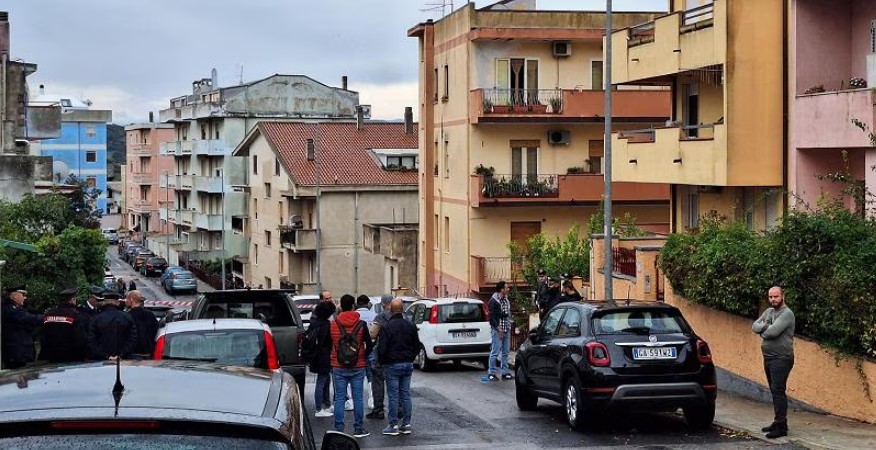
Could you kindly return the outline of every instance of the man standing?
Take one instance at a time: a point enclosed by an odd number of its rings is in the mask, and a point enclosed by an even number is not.
[[[79,311],[86,316],[91,319],[97,316],[100,312],[106,289],[98,286],[91,286],[89,290],[89,296],[84,304],[78,307]]]
[[[361,438],[371,434],[363,428],[364,411],[363,390],[363,384],[365,376],[366,358],[372,347],[372,341],[364,322],[360,320],[359,313],[353,311],[356,298],[347,294],[341,298],[341,312],[331,324],[332,348],[331,358],[333,381],[335,386],[334,405],[334,414],[335,430],[344,432],[344,409],[346,397],[347,386],[351,384],[354,409],[354,437]]]
[[[411,434],[412,402],[410,392],[411,377],[413,372],[413,362],[419,351],[420,343],[416,327],[413,323],[405,319],[403,315],[403,303],[401,299],[393,299],[390,306],[391,316],[383,328],[378,344],[378,356],[385,375],[389,400],[388,401],[389,425],[381,431],[385,435]],[[398,409],[400,403],[402,408],[401,414]],[[397,424],[401,415],[401,425]]]
[[[158,331],[158,323],[154,314],[143,307],[143,297],[139,290],[133,290],[126,294],[126,302],[129,309],[128,313],[133,320],[136,326],[137,336],[137,342],[131,353],[143,359],[151,359],[155,344],[155,338]]]
[[[127,357],[136,346],[138,337],[135,323],[132,318],[120,309],[119,295],[113,292],[105,294],[102,311],[90,322],[88,333],[88,340],[91,357],[96,360],[114,360],[120,357]]]
[[[385,378],[383,368],[379,361],[379,351],[376,347],[369,358],[372,365],[372,380],[371,385],[374,404],[372,411],[365,416],[368,418],[382,420],[385,418],[384,408],[385,386]],[[381,331],[386,325],[391,315],[390,309],[393,296],[384,294],[386,295],[381,296],[382,313],[376,315],[369,329],[369,333],[372,339],[379,343],[379,336]]]
[[[788,432],[787,415],[787,401],[786,390],[787,380],[794,363],[793,342],[795,327],[795,318],[793,313],[784,301],[784,296],[782,288],[776,286],[769,289],[768,294],[770,306],[752,325],[752,331],[760,335],[762,339],[761,349],[764,357],[764,368],[774,406],[774,422],[761,430],[767,433],[766,437],[771,439],[786,436]]]
[[[331,326],[330,319],[335,312],[335,308],[332,302],[321,301],[314,307],[306,337],[313,346],[313,352],[308,362],[311,372],[318,376],[314,387],[315,417],[332,417],[334,414],[332,409],[330,395],[332,370],[331,365],[332,341],[330,332]]]
[[[501,365],[502,379],[511,380],[512,376],[510,372],[509,363],[511,321],[510,302],[507,296],[510,290],[505,281],[501,280],[496,283],[496,291],[488,302],[489,318],[492,340],[488,366],[489,381],[498,381],[496,362],[497,357],[501,358]]]
[[[88,357],[87,334],[87,318],[80,313],[76,306],[76,296],[79,290],[74,287],[60,292],[57,307],[46,312],[43,323],[40,354],[38,359],[54,363],[84,361]]]
[[[548,287],[548,278],[545,269],[539,268],[537,274],[536,306],[539,313],[539,317],[543,319],[544,315],[547,311],[546,307]]]
[[[356,312],[360,313],[360,318],[366,325],[366,330],[368,330],[372,324],[377,314],[372,310],[370,298],[363,294],[356,297]],[[370,397],[374,391],[371,385],[373,382],[373,362],[377,352],[372,351],[369,355],[366,362],[366,376],[367,384],[365,388],[367,389],[366,397]],[[373,409],[373,397],[366,402],[369,403],[369,408]]]
[[[9,290],[9,299],[2,304],[2,347],[2,367],[9,369],[13,369],[21,367],[35,359],[35,348],[33,334],[43,321],[43,315],[29,313],[23,306],[28,294],[23,285]]]

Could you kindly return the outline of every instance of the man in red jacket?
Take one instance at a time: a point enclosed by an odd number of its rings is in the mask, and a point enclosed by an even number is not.
[[[334,408],[335,430],[344,432],[344,421],[346,394],[348,385],[352,386],[352,392],[354,408],[354,437],[361,438],[371,434],[363,428],[364,412],[364,404],[363,389],[367,356],[371,350],[373,345],[366,323],[361,320],[358,312],[354,311],[355,305],[355,297],[347,294],[340,299],[341,312],[331,324],[332,349],[331,356],[332,376],[335,387]]]

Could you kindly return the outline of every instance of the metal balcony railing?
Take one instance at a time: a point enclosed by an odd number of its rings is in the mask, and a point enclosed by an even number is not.
[[[563,106],[563,91],[559,89],[483,89],[483,105],[485,113],[531,113],[535,114],[554,113],[561,113]]]
[[[714,3],[710,3],[687,10],[682,12],[681,20],[680,22],[682,26],[687,26],[707,21],[713,19],[714,15]]]
[[[655,22],[651,21],[628,28],[628,47],[649,43],[655,41]]]
[[[539,175],[535,174],[495,174],[491,176],[484,177],[483,192],[484,196],[488,198],[510,198],[533,197],[556,197],[559,195],[558,180],[558,176],[554,174]]]

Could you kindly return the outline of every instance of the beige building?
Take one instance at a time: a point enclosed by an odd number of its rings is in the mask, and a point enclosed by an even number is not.
[[[235,230],[248,237],[248,256],[234,258],[231,269],[234,276],[249,285],[268,288],[293,287],[306,294],[318,293],[319,284],[339,296],[344,293],[378,295],[398,286],[406,278],[399,272],[406,269],[409,261],[416,258],[416,253],[386,256],[379,251],[373,253],[365,250],[365,225],[415,226],[418,215],[416,168],[418,162],[417,139],[409,114],[407,123],[366,122],[360,118],[357,122],[260,122],[232,153],[246,163],[247,211],[245,217],[235,219]],[[374,239],[369,226],[368,239]]]
[[[582,12],[535,11],[536,1],[505,1],[477,10],[472,3],[437,21],[421,23],[407,33],[420,41],[420,153],[420,244],[419,290],[428,295],[465,295],[490,293],[498,280],[513,277],[508,242],[524,242],[534,234],[564,235],[575,223],[585,229],[603,194],[604,99],[603,62],[604,13]],[[656,232],[669,230],[669,190],[666,184],[614,183],[614,215],[632,214],[641,228]],[[666,88],[621,89],[614,93],[613,119],[617,130],[663,125],[670,114],[670,93]],[[653,20],[653,14],[615,14],[616,28]]]

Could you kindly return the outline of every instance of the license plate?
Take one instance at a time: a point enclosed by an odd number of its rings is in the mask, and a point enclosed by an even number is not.
[[[477,336],[477,331],[468,331],[466,332],[453,332],[451,333],[451,337],[455,339],[470,338],[476,338]]]
[[[676,359],[676,348],[672,347],[639,347],[637,348],[633,348],[633,359],[638,360],[649,360],[672,359]]]

